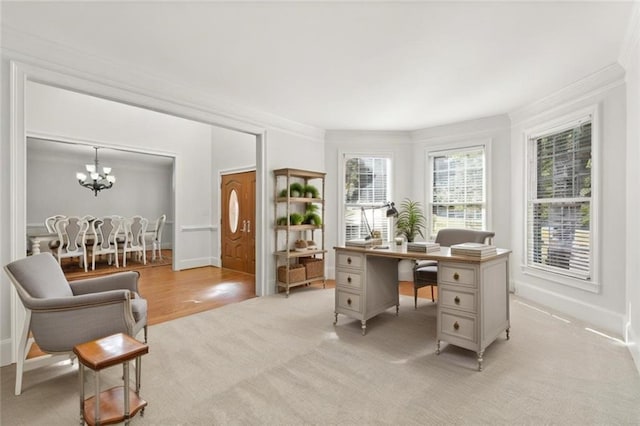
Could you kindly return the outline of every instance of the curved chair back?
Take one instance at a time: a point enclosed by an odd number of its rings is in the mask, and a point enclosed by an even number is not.
[[[96,240],[101,249],[105,250],[111,248],[117,243],[116,239],[121,230],[121,220],[113,217],[104,217],[95,220],[93,223],[95,224],[94,229],[94,233],[96,236]],[[94,241],[94,247],[97,245]]]
[[[154,240],[159,243],[161,242],[162,238],[162,233],[165,225],[166,219],[166,214],[162,214],[156,221]]]
[[[56,230],[61,243],[58,249],[59,253],[63,251],[67,253],[82,253],[84,250],[87,231],[89,227],[89,223],[87,221],[75,216],[74,216],[61,219],[56,222]]]
[[[48,232],[51,233],[55,233],[57,232],[55,226],[56,222],[61,219],[65,218],[67,216],[61,215],[55,215],[49,217],[45,219],[45,226]]]
[[[445,229],[441,229],[437,234],[435,242],[439,243],[442,246],[450,247],[452,245],[471,242],[492,244],[492,240],[495,235],[495,232],[487,231],[482,231],[467,229],[462,229],[449,228]]]
[[[140,216],[134,216],[129,220],[125,221],[125,231],[126,235],[125,239],[129,247],[144,247],[144,235],[146,231],[148,224],[148,220]]]

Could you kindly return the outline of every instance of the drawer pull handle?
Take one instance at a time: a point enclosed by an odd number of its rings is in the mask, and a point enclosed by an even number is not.
[[[459,279],[459,275],[456,271],[453,276],[454,280],[458,280]]]
[[[352,260],[349,256],[347,259],[347,263],[350,264],[352,263]]]
[[[347,282],[350,283],[352,282],[352,278],[350,276],[347,278]]]
[[[457,295],[454,299],[455,304],[458,304],[456,305],[460,304],[460,299]]]
[[[453,325],[454,330],[456,330],[457,331],[460,327],[458,322],[456,321]]]
[[[352,303],[352,302],[353,301],[349,298],[347,301],[347,303],[350,307]]]

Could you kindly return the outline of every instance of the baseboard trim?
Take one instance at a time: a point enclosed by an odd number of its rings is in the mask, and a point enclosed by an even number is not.
[[[4,367],[13,363],[12,348],[12,339],[11,338],[0,341],[0,366]]]
[[[627,339],[627,346],[630,352],[638,373],[640,373],[640,346],[638,343],[638,337],[639,337],[635,331],[632,326],[629,326],[627,330],[626,341]]]
[[[622,339],[625,334],[625,319],[623,314],[615,312],[562,295],[521,281],[515,281],[515,294],[523,298],[548,307],[590,324],[603,331],[614,334]]]
[[[213,258],[209,257],[205,257],[201,258],[197,258],[182,260],[178,261],[176,265],[178,270],[189,269],[213,265]]]

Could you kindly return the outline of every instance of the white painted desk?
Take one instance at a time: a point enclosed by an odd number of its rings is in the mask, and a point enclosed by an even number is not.
[[[509,250],[498,249],[497,255],[480,260],[464,256],[452,256],[448,247],[443,247],[437,253],[423,253],[407,252],[406,248],[392,245],[387,249],[366,249],[354,247],[335,247],[336,257],[335,326],[340,313],[361,321],[362,335],[366,333],[366,321],[395,305],[397,315],[399,308],[398,283],[398,261],[403,259],[426,260],[438,260],[437,351],[439,355],[441,341],[475,351],[477,355],[478,369],[482,371],[483,352],[504,330],[508,340],[510,325],[508,279],[508,269]]]

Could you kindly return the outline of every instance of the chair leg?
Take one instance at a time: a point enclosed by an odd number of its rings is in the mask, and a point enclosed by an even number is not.
[[[16,396],[21,394],[22,381],[24,370],[24,365],[27,353],[32,343],[28,337],[30,328],[31,311],[27,310],[25,315],[22,333],[20,337],[18,349],[18,356],[16,368],[16,377],[15,390],[14,392]]]
[[[144,334],[144,342],[147,343],[148,339],[147,341],[147,336],[148,328],[146,324],[143,328]]]
[[[417,299],[418,289],[415,285],[414,287],[414,309],[417,309]]]
[[[432,302],[435,302],[434,295],[434,287],[433,285],[429,287],[431,287],[431,290]]]

